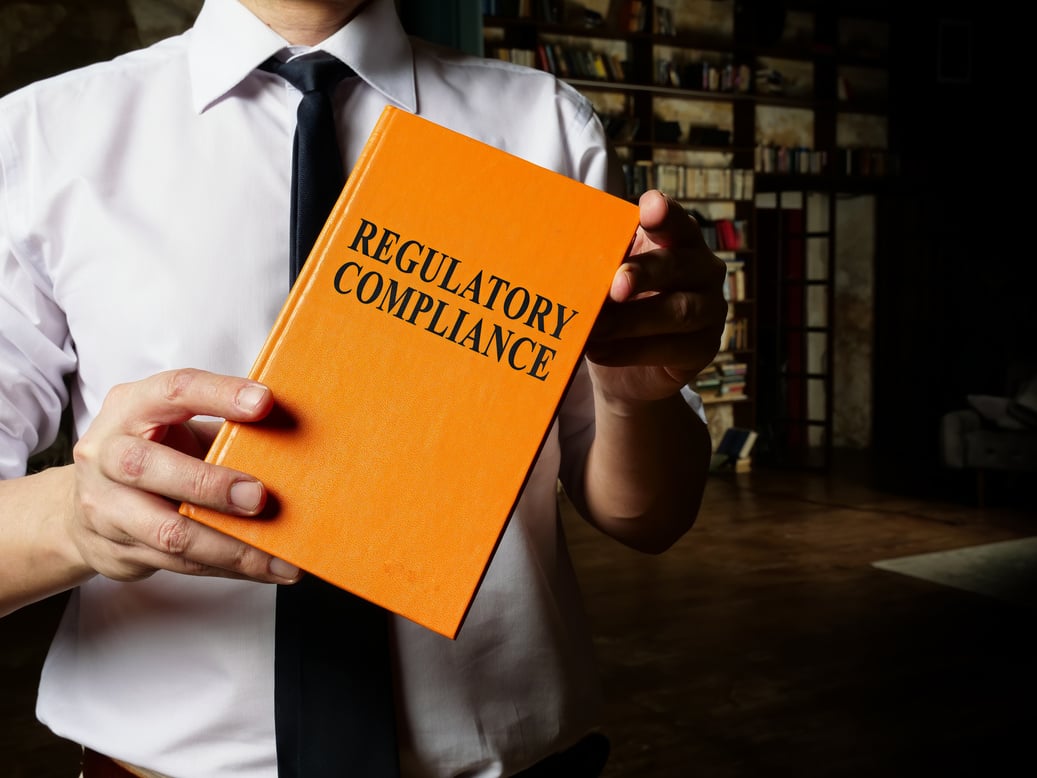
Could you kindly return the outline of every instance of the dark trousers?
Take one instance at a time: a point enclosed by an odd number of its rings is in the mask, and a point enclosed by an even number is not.
[[[515,775],[514,778],[599,778],[608,760],[610,749],[610,742],[607,737],[599,733],[591,733],[571,747],[547,758]],[[83,763],[83,778],[135,778],[135,775],[105,756],[86,750]]]
[[[602,733],[591,733],[569,748],[545,759],[514,776],[514,778],[598,778],[604,769],[610,755],[610,740]]]

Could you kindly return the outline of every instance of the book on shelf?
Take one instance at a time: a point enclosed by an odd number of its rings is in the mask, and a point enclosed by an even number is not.
[[[728,200],[751,200],[753,188],[752,179],[753,171],[749,169],[689,166],[670,162],[658,162],[651,160],[624,161],[624,172],[628,181],[628,188],[634,196],[650,188],[658,188],[678,200],[691,201]],[[733,220],[735,248],[748,248],[747,221],[743,219]],[[700,223],[707,222],[712,229],[712,221],[698,214]],[[658,140],[658,126],[655,133]]]
[[[751,459],[751,453],[759,435],[754,429],[733,426],[726,429],[721,439],[716,445],[711,462],[711,469],[715,470],[730,467],[741,473],[748,470],[747,466]],[[741,463],[742,469],[737,469]]]
[[[725,359],[718,359],[713,364],[720,376],[724,378],[733,378],[743,377],[747,374],[748,364],[744,361],[733,358],[733,355],[727,354]]]
[[[550,23],[561,23],[564,19],[564,3],[560,0],[539,0],[538,18],[542,21]]]
[[[614,4],[614,26],[617,32],[646,32],[648,27],[649,11],[649,0],[617,0]]]
[[[626,82],[626,77],[627,61],[616,53],[609,54],[609,59],[614,77],[612,80],[619,82]]]
[[[699,225],[705,242],[710,249],[716,251],[737,251],[749,248],[747,236],[748,232],[748,223],[746,219],[732,219],[723,217],[713,219],[709,218],[696,208],[687,208],[689,212]]]
[[[731,399],[743,397],[745,394],[745,380],[736,378],[721,377],[718,394],[719,398]]]
[[[563,78],[567,78],[576,74],[571,71],[570,65],[571,57],[567,54],[567,49],[558,43],[547,44],[552,54],[551,60],[554,64],[554,68],[551,72]]]
[[[622,114],[612,114],[598,113],[599,118],[607,135],[614,143],[623,144],[633,141],[637,134],[640,124],[637,116]]]
[[[729,456],[732,460],[748,458],[751,454],[753,448],[758,437],[758,433],[752,429],[737,427],[731,427],[725,433],[717,449],[719,453]]]
[[[690,385],[692,389],[698,393],[703,400],[710,400],[719,397],[721,376],[715,364],[710,364],[701,370]]]
[[[548,47],[542,43],[538,43],[536,49],[536,56],[535,61],[538,68],[546,72],[555,73],[555,68],[553,54],[549,52]]]
[[[537,53],[530,51],[528,55],[522,54],[511,61],[536,67],[564,78],[570,77],[589,80],[621,82],[625,79],[624,62],[618,55],[592,48],[585,45],[569,45],[558,42],[537,43]]]
[[[734,250],[743,248],[740,242],[739,236],[735,229],[732,220],[725,218],[720,218],[715,221],[715,225],[717,233],[717,250]]]
[[[727,320],[721,335],[720,352],[732,351],[744,351],[750,348],[750,324],[747,317],[734,317]]]
[[[689,385],[695,391],[707,402],[738,400],[745,396],[746,381],[748,373],[748,363],[729,351],[720,351],[712,362],[700,371]]]
[[[747,300],[747,294],[745,261],[742,259],[726,259],[727,271],[724,284],[724,298],[730,302],[738,302]]]
[[[487,56],[499,59],[513,63],[530,67],[539,67],[540,63],[538,52],[532,49],[499,47],[495,47],[487,49]]]
[[[745,394],[745,390],[748,366],[744,361],[731,359],[716,363],[719,379],[718,393],[723,397],[741,396]]]
[[[672,36],[676,34],[675,19],[675,12],[673,0],[654,0],[652,4],[653,8],[653,23],[652,32],[661,35]]]
[[[533,0],[482,0],[482,11],[483,15],[518,18],[530,18],[532,14]]]
[[[589,332],[634,235],[639,219],[638,206],[391,106],[384,110],[249,374],[272,389],[277,406],[262,423],[223,423],[206,460],[257,476],[268,487],[268,503],[260,518],[234,517],[185,503],[181,512],[448,637],[455,638],[581,358]],[[437,182],[433,196],[412,183]]]

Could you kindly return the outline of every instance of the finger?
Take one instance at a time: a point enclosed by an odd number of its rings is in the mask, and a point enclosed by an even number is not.
[[[110,480],[177,501],[186,501],[234,515],[250,516],[258,514],[265,505],[266,492],[262,484],[253,477],[225,467],[214,465],[165,445],[140,437],[121,435],[111,437],[105,447],[99,452],[98,461],[101,473]]]
[[[682,205],[668,196],[657,190],[649,190],[642,194],[639,200],[640,218],[640,228],[633,244],[631,254],[637,254],[655,249],[680,245],[689,246],[697,246],[704,243],[698,224]]]
[[[99,467],[105,477],[175,499],[187,500],[226,512],[249,516],[261,509],[265,498],[263,488],[253,477],[205,464],[198,458],[204,454],[201,439],[190,437],[181,427],[172,433],[171,446],[159,446],[151,441],[163,441],[169,434],[169,426],[202,414],[246,421],[259,419],[268,413],[274,401],[268,388],[249,380],[189,369],[164,372],[147,379],[114,387],[106,398],[101,412],[72,451],[77,464]],[[178,448],[195,456],[184,455]]]
[[[107,501],[113,515],[122,517],[100,529],[94,528],[95,566],[100,573],[116,580],[140,580],[158,569],[193,575],[240,578],[277,583],[289,583],[298,580],[301,574],[297,567],[179,514],[174,507],[160,497],[120,487],[109,492]]]
[[[656,291],[666,291],[684,288],[695,289],[710,285],[721,286],[726,272],[724,264],[707,246],[696,221],[680,204],[657,190],[650,190],[642,195],[640,202],[640,225],[626,262],[617,270],[611,285],[609,299],[621,302]]]
[[[619,268],[614,276],[610,290],[609,299],[614,302],[625,302],[647,294],[680,290],[712,290],[721,294],[727,266],[708,249],[696,252],[686,249],[657,249],[652,251],[632,257]]]
[[[652,338],[628,338],[598,342],[587,346],[587,358],[593,363],[608,367],[652,366],[665,367],[670,370],[690,369],[695,373],[713,358],[720,340],[720,333],[713,328],[694,333],[665,335]]]
[[[273,399],[269,389],[255,382],[244,378],[220,375],[195,369],[178,369],[164,372],[143,380],[113,387],[105,401],[105,405],[118,410],[108,417],[122,419],[122,430],[128,434],[155,437],[161,435],[163,426],[185,422],[198,414],[241,421],[249,421],[261,418],[272,408]],[[133,408],[132,413],[126,413],[126,408]]]
[[[728,314],[728,306],[722,295],[709,292],[682,291],[658,294],[621,303],[609,303],[605,305],[594,325],[589,341],[591,345],[604,341],[674,334],[678,335],[707,331],[721,331]]]

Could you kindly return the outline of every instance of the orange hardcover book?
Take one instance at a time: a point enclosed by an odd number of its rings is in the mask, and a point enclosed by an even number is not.
[[[262,518],[242,519],[184,503],[181,512],[448,637],[455,638],[578,364],[591,328],[639,224],[637,206],[392,106],[385,108],[249,374],[272,389],[278,406],[267,420],[253,424],[224,422],[206,460],[249,473],[265,482],[270,497]]]

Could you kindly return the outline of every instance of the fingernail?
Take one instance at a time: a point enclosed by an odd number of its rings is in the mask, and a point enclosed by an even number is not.
[[[241,480],[231,484],[229,495],[230,502],[235,506],[246,511],[254,511],[259,507],[263,493],[261,484],[259,482],[250,480]]]
[[[287,580],[294,580],[299,574],[299,568],[279,558],[271,557],[268,567],[270,573],[275,576]]]
[[[634,286],[634,276],[627,266],[623,266],[615,275],[613,279],[610,291],[610,296],[612,300],[619,302],[625,301],[632,293]]]
[[[265,397],[267,391],[265,387],[255,384],[249,384],[244,387],[237,393],[236,400],[237,405],[245,410],[254,410]]]

